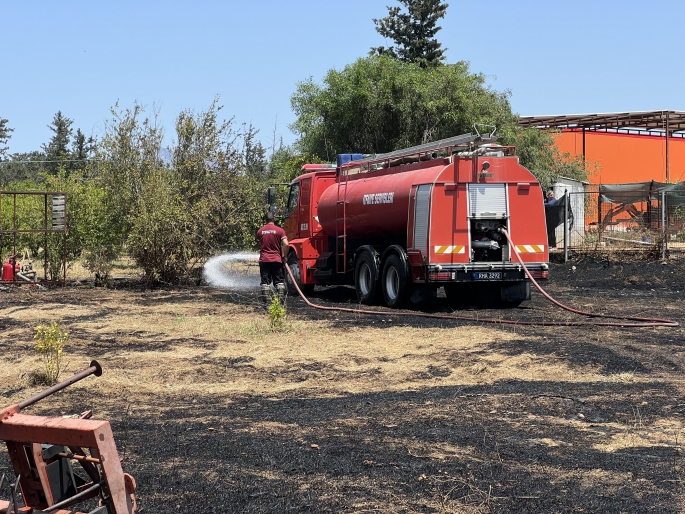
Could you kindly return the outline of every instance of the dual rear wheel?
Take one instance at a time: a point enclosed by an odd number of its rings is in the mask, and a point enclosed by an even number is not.
[[[358,257],[355,267],[355,287],[359,302],[366,305],[376,304],[382,294],[385,305],[391,308],[398,308],[404,304],[409,292],[409,285],[408,270],[403,260],[397,254],[390,254],[384,261],[379,275],[375,259],[370,252],[365,251]]]

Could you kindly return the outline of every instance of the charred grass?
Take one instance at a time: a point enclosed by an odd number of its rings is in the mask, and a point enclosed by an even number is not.
[[[63,415],[93,409],[96,417],[111,421],[124,468],[136,478],[142,513],[193,512],[460,512],[683,512],[685,402],[682,379],[685,350],[682,328],[510,327],[385,314],[373,317],[336,311],[316,311],[290,297],[286,327],[274,332],[254,292],[212,290],[206,287],[147,290],[130,281],[115,289],[94,288],[86,282],[46,293],[24,288],[1,292],[0,397],[6,405],[39,391],[26,378],[38,367],[32,352],[33,328],[42,322],[58,320],[70,331],[65,377],[98,359],[106,372],[99,378],[89,378],[28,409],[32,413]],[[584,260],[555,266],[547,289],[563,302],[588,310],[683,319],[684,262],[622,264]],[[532,301],[518,309],[457,312],[475,319],[566,320],[572,315],[553,309],[536,292]],[[354,306],[353,294],[346,287],[316,291],[314,301],[329,306]],[[449,312],[441,299],[413,312]],[[6,452],[0,452],[0,468],[9,469]]]

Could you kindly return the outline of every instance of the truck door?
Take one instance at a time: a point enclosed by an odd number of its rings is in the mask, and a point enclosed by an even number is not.
[[[283,225],[286,235],[289,240],[295,239],[299,237],[299,227],[300,229],[299,213],[300,182],[294,182],[290,185],[290,189],[286,211],[286,219]]]

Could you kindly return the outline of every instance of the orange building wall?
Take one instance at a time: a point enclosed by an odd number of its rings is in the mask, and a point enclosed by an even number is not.
[[[591,163],[595,162],[600,165],[600,169],[588,178],[590,182],[596,184],[614,184],[651,181],[667,182],[666,171],[666,146],[664,137],[597,132],[586,131],[585,140],[586,160]],[[685,139],[672,137],[669,141],[670,183],[685,181]],[[557,145],[561,152],[573,155],[583,155],[583,137],[581,131],[566,130],[555,136]]]

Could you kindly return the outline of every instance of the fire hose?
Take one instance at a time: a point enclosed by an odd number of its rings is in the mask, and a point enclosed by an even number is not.
[[[618,327],[676,327],[681,324],[673,320],[654,318],[592,313],[572,308],[564,305],[550,296],[543,289],[533,277],[521,258],[507,231],[502,227],[501,231],[506,237],[514,251],[516,257],[526,275],[537,289],[541,292],[544,297],[558,307],[578,315],[594,318],[612,319],[621,321],[522,321],[487,318],[475,318],[464,316],[398,311],[357,309],[344,307],[332,307],[315,304],[305,297],[287,264],[284,266],[291,280],[299,295],[308,306],[320,310],[346,312],[357,314],[380,315],[406,316],[453,320],[491,324],[537,326],[595,326]]]

